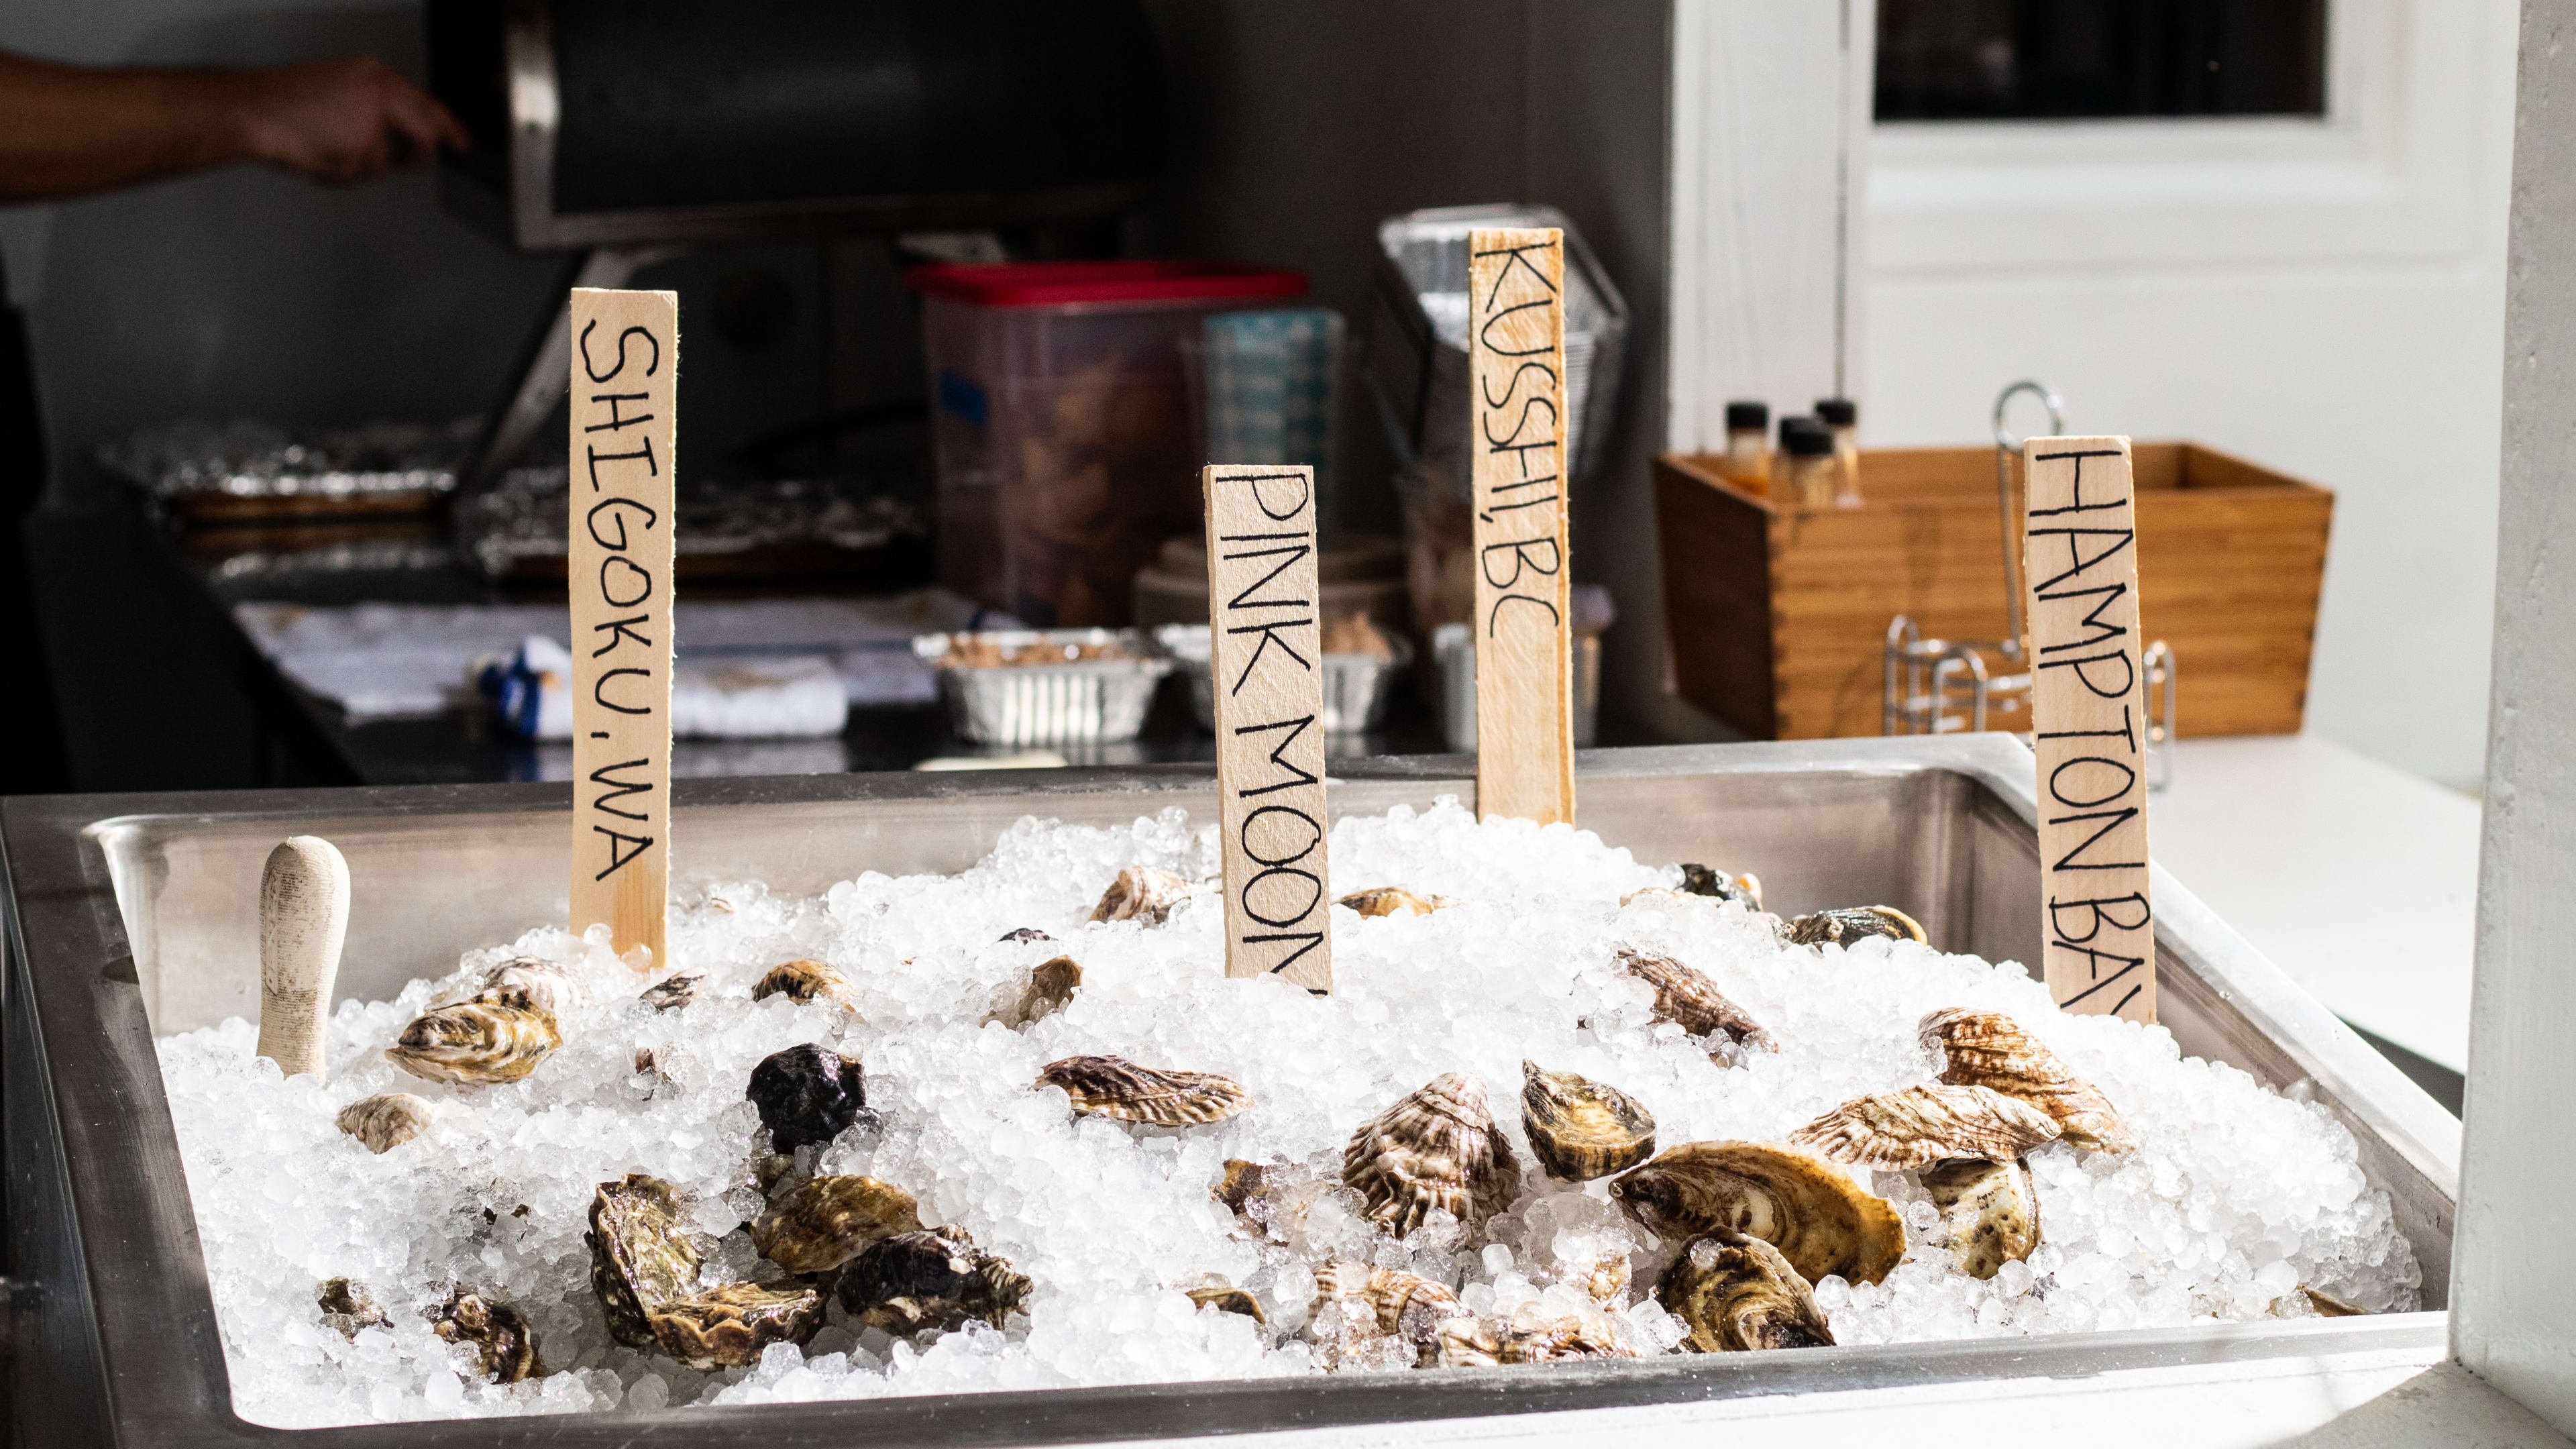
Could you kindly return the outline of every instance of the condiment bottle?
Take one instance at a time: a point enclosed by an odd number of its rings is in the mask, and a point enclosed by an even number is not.
[[[1828,506],[1834,503],[1837,475],[1832,432],[1814,417],[1794,416],[1781,419],[1779,433],[1781,460],[1779,485],[1774,494],[1782,500],[1809,506]]]
[[[1725,473],[1729,480],[1757,494],[1767,492],[1771,466],[1768,444],[1769,414],[1767,404],[1757,401],[1730,401],[1726,408],[1726,448],[1724,458]]]
[[[1837,471],[1834,501],[1837,506],[1855,508],[1863,504],[1860,485],[1856,402],[1843,398],[1829,398],[1816,401],[1814,414],[1830,431],[1833,440]]]

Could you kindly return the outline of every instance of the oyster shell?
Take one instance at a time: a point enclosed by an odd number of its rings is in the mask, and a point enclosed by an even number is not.
[[[589,1213],[590,1280],[612,1338],[630,1348],[655,1348],[657,1341],[650,1318],[665,1305],[695,1292],[700,1268],[700,1256],[687,1240],[679,1219],[680,1203],[672,1185],[643,1173],[629,1173],[616,1183],[598,1184]]]
[[[1036,1085],[1059,1087],[1067,1092],[1077,1113],[1166,1126],[1200,1125],[1224,1121],[1252,1105],[1251,1095],[1238,1083],[1218,1074],[1142,1067],[1115,1056],[1082,1055],[1051,1062],[1040,1073]]]
[[[1925,930],[1911,917],[1890,906],[1874,905],[1820,911],[1793,919],[1786,926],[1786,939],[1794,946],[1850,945],[1873,936],[1928,944]]]
[[[380,1093],[351,1103],[334,1116],[338,1130],[359,1140],[372,1153],[380,1155],[415,1138],[429,1123],[435,1111],[431,1104],[413,1094],[398,1092]]]
[[[1068,955],[1057,955],[1035,966],[1012,1008],[998,1015],[996,1019],[1015,1029],[1035,1022],[1064,1008],[1084,981],[1082,967]]]
[[[1381,887],[1352,893],[1339,899],[1338,904],[1352,910],[1363,917],[1380,917],[1400,914],[1426,915],[1455,903],[1438,896],[1426,897],[1400,887]]]
[[[669,1011],[685,1007],[696,999],[704,984],[704,973],[694,971],[675,971],[639,994],[638,1000],[658,1011]]]
[[[1639,1358],[1638,1351],[1618,1335],[1605,1318],[1581,1316],[1542,1319],[1526,1309],[1506,1319],[1479,1320],[1471,1317],[1442,1320],[1437,1326],[1434,1362],[1443,1368],[1533,1363],[1567,1359]]]
[[[535,1337],[523,1314],[509,1304],[458,1287],[446,1302],[428,1311],[436,1335],[447,1342],[471,1345],[476,1351],[479,1369],[492,1384],[507,1384],[545,1375]]]
[[[649,1315],[654,1344],[664,1354],[698,1371],[755,1364],[769,1345],[780,1342],[805,1343],[824,1322],[824,1297],[816,1287],[799,1284],[764,1285],[737,1281],[661,1304]]]
[[[1981,1280],[1992,1279],[2006,1261],[2025,1260],[2041,1241],[2039,1201],[2027,1162],[1962,1159],[1941,1163],[1922,1172],[1921,1184],[1950,1231],[1954,1263],[1962,1273]]]
[[[782,994],[800,1005],[819,1001],[855,1009],[855,996],[846,978],[828,963],[806,958],[800,958],[779,964],[764,974],[753,989],[752,998],[755,1002]]]
[[[1561,1180],[1579,1182],[1615,1174],[1651,1156],[1654,1151],[1655,1122],[1649,1110],[1623,1092],[1572,1073],[1551,1073],[1524,1059],[1523,1120],[1533,1151],[1548,1174]]]
[[[1857,1097],[1790,1133],[1790,1143],[1838,1161],[1896,1170],[1914,1170],[1948,1158],[2013,1161],[2031,1148],[2056,1140],[2061,1130],[2055,1120],[2035,1106],[1984,1087],[1927,1084]]]
[[[1692,1239],[1658,1283],[1654,1295],[1690,1327],[1682,1346],[1703,1353],[1834,1345],[1830,1329],[1814,1300],[1811,1285],[1776,1247],[1760,1238],[1723,1229]]]
[[[792,1153],[800,1146],[829,1142],[866,1114],[863,1065],[858,1058],[844,1056],[815,1044],[803,1044],[772,1054],[754,1068],[745,1095],[755,1106],[777,1152]]]
[[[1246,1159],[1227,1159],[1223,1166],[1223,1177],[1211,1190],[1211,1195],[1239,1217],[1251,1223],[1250,1208],[1265,1197],[1273,1168]]]
[[[822,1273],[838,1268],[874,1242],[894,1234],[923,1230],[913,1195],[873,1177],[828,1175],[813,1178],[786,1192],[751,1224],[750,1235],[756,1248],[779,1267],[796,1274]]]
[[[1187,1296],[1199,1307],[1214,1307],[1221,1311],[1250,1317],[1258,1324],[1267,1325],[1267,1318],[1257,1299],[1247,1291],[1229,1284],[1211,1286],[1186,1290]]]
[[[1051,942],[1056,939],[1043,930],[1032,927],[1022,927],[1007,933],[998,939],[999,943],[1011,944],[1035,942]]]
[[[1465,1073],[1446,1073],[1395,1103],[1356,1132],[1345,1150],[1341,1180],[1362,1195],[1368,1219],[1399,1238],[1411,1232],[1435,1209],[1446,1210],[1473,1232],[1489,1217],[1509,1206],[1520,1190],[1519,1168],[1505,1136],[1494,1124],[1483,1087]]]
[[[1772,1244],[1811,1283],[1833,1273],[1852,1283],[1878,1283],[1897,1264],[1905,1252],[1904,1224],[1890,1203],[1860,1188],[1843,1170],[1803,1153],[1749,1141],[1695,1142],[1670,1149],[1610,1182],[1609,1193],[1628,1216],[1667,1241],[1684,1242],[1722,1229],[1750,1234]]]
[[[336,1277],[322,1282],[317,1295],[317,1302],[326,1324],[352,1340],[362,1328],[385,1325],[389,1320],[365,1289],[346,1277]]]
[[[976,1248],[966,1230],[954,1226],[893,1235],[873,1243],[847,1265],[838,1283],[842,1306],[869,1325],[903,1338],[928,1329],[953,1330],[976,1318],[998,1328],[1031,1290],[1031,1282],[999,1257]]]
[[[1706,975],[1669,957],[1632,947],[1621,947],[1614,960],[1617,965],[1655,989],[1654,1011],[1658,1017],[1678,1023],[1692,1036],[1720,1038],[1752,1050],[1777,1051],[1776,1040],[1744,1011],[1725,996]]]
[[[1440,1325],[1447,1320],[1473,1317],[1451,1289],[1408,1271],[1349,1262],[1330,1262],[1315,1271],[1317,1294],[1313,1307],[1318,1315],[1327,1304],[1340,1304],[1344,1328],[1358,1331],[1355,1336],[1397,1336],[1414,1346],[1417,1366],[1428,1366],[1437,1361]]]
[[[564,1016],[589,1004],[589,990],[571,973],[558,964],[534,957],[515,957],[488,969],[479,979],[472,994],[464,999],[491,1005],[505,1005],[541,1011],[561,1021]]]
[[[1624,1306],[1624,1299],[1632,1281],[1633,1267],[1630,1254],[1624,1251],[1609,1251],[1599,1255],[1574,1280],[1595,1302],[1607,1307]]]
[[[495,1003],[478,999],[432,1009],[409,1023],[385,1056],[408,1073],[434,1081],[469,1087],[521,1080],[562,1044],[554,1015],[532,1007]]]
[[[1736,902],[1755,912],[1762,910],[1762,894],[1759,879],[1748,873],[1729,878],[1705,864],[1684,863],[1679,866],[1683,879],[1681,890],[1685,893]]]
[[[1944,1058],[1940,1078],[1945,1083],[1986,1087],[2036,1105],[2060,1123],[2065,1141],[2114,1154],[2134,1149],[2135,1140],[2109,1101],[2007,1014],[1952,1008],[1927,1013],[1918,1027],[1921,1042]]]
[[[1090,918],[1094,923],[1134,920],[1147,927],[1162,924],[1172,910],[1189,898],[1190,883],[1174,873],[1152,867],[1132,866],[1122,869],[1105,892]]]
[[[2319,1315],[2327,1317],[2366,1316],[2371,1312],[2323,1290],[2301,1285],[2299,1291],[2304,1298]]]

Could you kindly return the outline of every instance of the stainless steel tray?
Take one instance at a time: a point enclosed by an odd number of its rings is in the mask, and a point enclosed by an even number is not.
[[[19,799],[0,803],[0,865],[6,865],[5,1105],[17,1416],[26,1443],[412,1445],[455,1442],[516,1446],[1058,1443],[1371,1424],[2043,1375],[2060,1377],[2360,1350],[2439,1352],[2443,1313],[1486,1370],[907,1398],[903,1399],[274,1432],[236,1418],[151,1037],[256,1009],[255,887],[266,851],[287,832],[327,835],[348,855],[355,894],[340,993],[379,999],[413,976],[452,969],[457,953],[563,910],[565,786],[532,785]],[[1649,860],[1717,860],[1759,871],[1775,910],[1884,900],[1918,916],[1937,945],[2030,962],[2038,955],[2031,757],[2008,737],[1991,735],[1587,752],[1579,758],[1582,823]],[[1172,804],[1204,814],[1215,802],[1204,766],[1114,770],[690,780],[678,784],[675,884],[757,876],[784,892],[812,892],[862,871],[953,871],[973,862],[1022,814],[1115,824]],[[2368,1181],[2386,1190],[2422,1264],[2426,1304],[2445,1303],[2458,1163],[2458,1123],[2161,871],[2156,878],[2164,1019],[2185,1052],[2226,1060],[2277,1086],[2305,1078],[2356,1133]],[[1336,811],[1368,813],[1470,789],[1469,760],[1449,756],[1337,762]]]

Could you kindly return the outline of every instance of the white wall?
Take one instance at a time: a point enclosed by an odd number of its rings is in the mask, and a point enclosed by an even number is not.
[[[2205,441],[2332,488],[2338,499],[2309,697],[2308,728],[2412,772],[2474,790],[2483,766],[2496,529],[2505,228],[2512,140],[2516,7],[2511,0],[2333,0],[2328,121],[1875,128],[1871,165],[1862,433],[1870,446],[1985,442],[1992,395],[2011,379],[2036,375],[2066,395],[2071,430]]]

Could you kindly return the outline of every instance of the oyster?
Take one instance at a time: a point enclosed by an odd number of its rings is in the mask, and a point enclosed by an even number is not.
[[[325,1324],[353,1340],[362,1328],[385,1325],[389,1319],[364,1288],[345,1277],[336,1277],[322,1283],[316,1296]]]
[[[1685,863],[1679,866],[1683,879],[1681,890],[1685,893],[1736,902],[1757,913],[1762,907],[1762,893],[1758,878],[1748,873],[1729,878],[1705,864]]]
[[[1618,950],[1616,964],[1655,989],[1654,1012],[1660,1018],[1678,1023],[1692,1036],[1724,1039],[1747,1049],[1775,1051],[1778,1045],[1771,1035],[1718,989],[1706,975],[1667,956],[1630,947]]]
[[[433,1009],[409,1023],[385,1056],[404,1070],[427,1080],[467,1086],[512,1082],[523,1078],[562,1044],[555,1016],[535,1007],[493,1003],[478,999]]]
[[[1339,1304],[1343,1326],[1361,1337],[1398,1336],[1415,1348],[1417,1366],[1429,1366],[1438,1360],[1440,1325],[1446,1320],[1473,1317],[1451,1289],[1408,1271],[1349,1262],[1331,1262],[1315,1270],[1317,1294],[1313,1309],[1318,1316],[1328,1304]]]
[[[1437,1325],[1434,1362],[1442,1368],[1534,1363],[1565,1359],[1633,1358],[1641,1355],[1599,1316],[1570,1316],[1552,1319],[1540,1318],[1526,1308],[1507,1319],[1479,1320],[1472,1317],[1441,1320]]]
[[[380,1093],[349,1104],[336,1115],[335,1122],[340,1131],[359,1140],[370,1152],[380,1155],[415,1138],[429,1123],[434,1110],[429,1102],[406,1092]]]
[[[1425,897],[1399,887],[1382,887],[1355,892],[1341,898],[1337,903],[1352,910],[1363,917],[1380,917],[1400,914],[1426,915],[1454,903],[1442,897]]]
[[[1190,884],[1175,873],[1150,867],[1132,866],[1122,869],[1105,892],[1090,918],[1094,922],[1136,921],[1145,926],[1160,925],[1174,908],[1189,899]]]
[[[1962,1273],[1981,1280],[1992,1279],[2006,1261],[2025,1260],[2041,1241],[2039,1201],[2027,1162],[1962,1159],[1938,1164],[1922,1172],[1921,1183],[1949,1229],[1954,1262]]]
[[[1472,1232],[1488,1218],[1509,1206],[1520,1190],[1519,1168],[1506,1138],[1493,1121],[1483,1088],[1471,1076],[1448,1072],[1395,1103],[1356,1132],[1345,1151],[1341,1180],[1362,1195],[1368,1219],[1399,1238],[1415,1230],[1434,1209],[1447,1210]]]
[[[782,994],[800,1005],[818,1001],[855,1009],[855,997],[845,977],[830,965],[816,960],[801,958],[777,965],[763,975],[753,989],[752,1000],[758,1001]]]
[[[658,1011],[669,1011],[685,1007],[696,999],[704,983],[704,973],[691,971],[675,971],[639,994],[638,1000]]]
[[[1551,1073],[1524,1059],[1523,1120],[1534,1153],[1549,1176],[1568,1181],[1588,1181],[1624,1170],[1653,1155],[1655,1122],[1649,1110],[1619,1090],[1572,1073]]]
[[[2330,1317],[2355,1316],[2366,1316],[2371,1312],[2323,1290],[2301,1285],[2299,1291],[2312,1308],[2321,1316]]]
[[[922,1225],[913,1195],[872,1177],[828,1175],[813,1178],[786,1192],[751,1224],[750,1235],[756,1248],[779,1267],[796,1274],[823,1273],[839,1267],[874,1242],[897,1233],[921,1231]]]
[[[1690,1327],[1682,1346],[1698,1353],[1827,1346],[1836,1342],[1813,1297],[1811,1285],[1775,1246],[1758,1237],[1721,1229],[1693,1239],[1658,1282],[1654,1296]]]
[[[1052,942],[1055,938],[1043,930],[1032,927],[1022,927],[1007,933],[998,939],[1000,943]]]
[[[1083,969],[1069,955],[1057,955],[1033,967],[1013,1007],[995,1018],[1005,1025],[1016,1028],[1025,1026],[1065,1008],[1083,981]]]
[[[491,1383],[509,1384],[544,1375],[535,1337],[524,1316],[513,1306],[458,1287],[445,1303],[428,1311],[436,1336],[451,1343],[471,1345],[476,1351],[479,1369]]]
[[[1632,1280],[1633,1268],[1630,1253],[1614,1250],[1601,1253],[1593,1259],[1591,1265],[1572,1280],[1596,1302],[1607,1307],[1622,1306]]]
[[[816,1287],[798,1284],[765,1285],[737,1281],[662,1304],[649,1316],[654,1345],[664,1354],[700,1372],[757,1363],[768,1345],[780,1342],[805,1343],[824,1321],[824,1297]]]
[[[515,957],[485,971],[469,1000],[490,1005],[505,1005],[540,1011],[557,1019],[588,1004],[589,993],[576,977],[558,964],[534,957]]]
[[[1891,1092],[1868,1094],[1849,1101],[1789,1134],[1791,1143],[1837,1161],[1896,1170],[1914,1170],[1952,1157],[2009,1161],[2060,1136],[2059,1124],[2036,1106],[1980,1086],[1918,1085]]]
[[[2109,1101],[2007,1014],[1952,1008],[1926,1014],[1918,1030],[1923,1045],[1943,1056],[1942,1082],[1986,1087],[2036,1105],[2060,1123],[2065,1141],[2112,1153],[2131,1151],[2136,1142]]]
[[[1773,1245],[1811,1283],[1831,1274],[1855,1283],[1880,1282],[1902,1257],[1906,1246],[1902,1220],[1887,1201],[1861,1189],[1840,1169],[1802,1153],[1750,1141],[1695,1142],[1671,1149],[1611,1181],[1608,1192],[1627,1215],[1667,1241],[1685,1242],[1723,1228],[1756,1236]]]
[[[1267,1325],[1267,1318],[1257,1299],[1247,1291],[1228,1283],[1185,1290],[1194,1304],[1201,1308],[1214,1307],[1220,1311],[1250,1317],[1258,1324]]]
[[[1213,1073],[1145,1068],[1115,1056],[1085,1055],[1061,1059],[1044,1067],[1036,1084],[1065,1089],[1077,1113],[1166,1126],[1200,1125],[1223,1121],[1253,1105],[1249,1092],[1233,1080]]]
[[[998,1328],[1031,1290],[1031,1282],[999,1257],[976,1248],[965,1230],[954,1226],[892,1235],[870,1245],[845,1267],[837,1287],[843,1307],[869,1325],[903,1338],[928,1329],[955,1330],[973,1318]]]
[[[866,1114],[863,1065],[858,1058],[844,1056],[815,1044],[803,1044],[772,1054],[754,1068],[745,1096],[754,1104],[777,1152],[792,1153],[802,1145],[828,1143]]]
[[[1922,925],[1894,907],[1875,905],[1821,911],[1791,919],[1786,928],[1786,938],[1791,945],[1821,946],[1830,944],[1847,946],[1875,936],[1929,944]]]
[[[629,1173],[616,1183],[598,1184],[589,1213],[590,1280],[612,1338],[633,1348],[654,1348],[657,1342],[650,1318],[665,1305],[696,1291],[701,1258],[685,1237],[677,1194],[669,1183],[642,1173]]]

